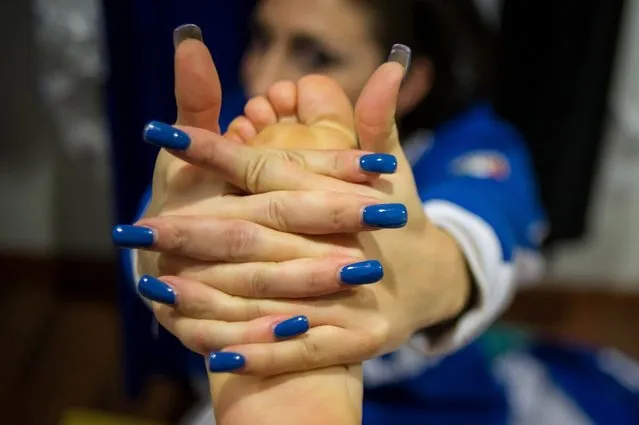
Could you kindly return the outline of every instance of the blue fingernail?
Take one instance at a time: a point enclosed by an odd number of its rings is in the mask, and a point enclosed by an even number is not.
[[[360,167],[363,171],[372,173],[389,174],[395,173],[397,169],[397,161],[394,155],[386,154],[368,154],[362,156],[360,159]]]
[[[228,372],[237,370],[243,368],[246,362],[244,357],[240,354],[231,352],[219,352],[215,353],[211,353],[208,357],[208,365],[209,371],[214,373],[219,372]]]
[[[407,222],[407,210],[404,204],[394,203],[392,204],[381,204],[369,206],[363,209],[363,223],[370,227],[385,228],[391,229],[404,227]]]
[[[153,230],[147,227],[128,225],[118,225],[113,227],[112,234],[112,239],[114,244],[119,247],[128,248],[143,248],[152,246],[154,242],[154,237]]]
[[[281,339],[291,338],[305,333],[309,330],[309,322],[307,316],[298,316],[291,318],[277,324],[274,329],[274,334],[276,338]]]
[[[343,267],[340,272],[340,278],[343,283],[349,285],[359,285],[375,283],[382,279],[384,274],[382,264],[378,261],[372,260],[353,264]]]
[[[145,275],[140,280],[138,284],[138,292],[147,299],[160,303],[172,306],[176,305],[177,295],[174,289],[164,282],[151,276]]]
[[[156,121],[151,121],[144,127],[143,137],[146,142],[163,148],[179,150],[186,150],[190,144],[190,137],[184,132],[170,125]]]

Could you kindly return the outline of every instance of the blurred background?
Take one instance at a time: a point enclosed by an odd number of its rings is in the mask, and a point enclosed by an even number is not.
[[[192,392],[177,372],[143,355],[148,344],[164,344],[152,337],[150,317],[127,294],[110,239],[111,224],[131,221],[146,182],[128,176],[152,173],[151,147],[142,145],[140,134],[144,123],[151,119],[173,121],[172,72],[172,28],[187,22],[200,25],[216,60],[225,90],[239,86],[238,65],[246,42],[252,1],[88,0],[4,0],[0,6],[1,53],[0,91],[3,95],[0,141],[0,267],[3,289],[0,301],[0,423],[14,424],[127,423],[171,423],[182,417],[194,400]],[[500,34],[500,81],[493,97],[501,113],[517,125],[530,142],[553,228],[547,245],[548,275],[543,282],[523,288],[502,323],[519,325],[549,337],[614,347],[639,357],[639,339],[633,325],[639,322],[639,227],[634,224],[639,215],[639,47],[639,0],[476,0],[483,17]]]

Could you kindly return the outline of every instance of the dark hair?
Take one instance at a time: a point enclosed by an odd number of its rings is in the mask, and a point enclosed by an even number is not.
[[[394,43],[406,44],[412,49],[413,58],[426,57],[432,62],[435,73],[435,78],[430,93],[418,106],[400,121],[400,131],[405,135],[419,129],[432,128],[449,119],[466,108],[472,103],[489,95],[491,89],[494,66],[494,34],[483,22],[472,0],[354,0],[372,13],[374,28],[378,42],[383,51],[389,51]]]

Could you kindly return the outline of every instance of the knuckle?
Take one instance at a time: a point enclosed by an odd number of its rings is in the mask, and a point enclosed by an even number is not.
[[[316,367],[319,363],[321,359],[322,348],[319,344],[315,342],[310,338],[303,338],[299,340],[298,348],[301,364],[306,368],[310,369]]]
[[[283,157],[286,161],[294,164],[304,169],[309,169],[311,168],[306,157],[299,152],[293,151],[280,151]]]
[[[304,282],[304,291],[306,296],[310,296],[321,295],[327,293],[330,289],[331,285],[327,284],[326,276],[323,270],[312,268],[307,276]],[[339,285],[334,285],[336,291],[339,289]]]
[[[269,199],[268,204],[266,211],[267,216],[267,220],[275,226],[279,230],[284,230],[289,228],[289,223],[287,217],[286,211],[286,207],[284,201],[280,197],[274,196]]]
[[[332,159],[330,166],[329,172],[332,177],[339,177],[341,173],[340,172],[342,169],[342,158],[340,154],[335,154]]]
[[[234,307],[232,316],[237,320],[245,321],[257,319],[263,317],[267,315],[259,299],[247,299],[244,297],[236,296],[232,296]]]
[[[178,223],[173,220],[169,220],[165,232],[165,239],[167,246],[168,250],[175,252],[179,252],[183,251],[186,245],[187,238],[185,234],[184,230]]]
[[[329,214],[329,222],[328,222],[331,231],[336,233],[344,230],[348,227],[349,223],[349,209],[347,205],[343,202],[344,197],[338,196],[337,197],[333,197],[330,203]],[[327,196],[327,200],[328,202],[331,198]]]
[[[246,168],[246,172],[244,178],[245,179],[244,184],[247,190],[252,193],[260,193],[261,184],[268,162],[268,155],[262,152],[260,152],[248,160]]]
[[[268,286],[266,277],[260,269],[253,271],[249,279],[248,292],[250,298],[262,298],[266,296],[268,292]]]
[[[182,342],[186,345],[192,350],[200,354],[205,354],[216,349],[209,339],[209,333],[206,328],[206,327],[199,323],[194,326],[193,327],[190,334]]]
[[[223,240],[225,241],[225,250],[226,258],[223,260],[234,261],[243,259],[251,250],[256,238],[256,229],[251,223],[243,221],[236,220],[234,221],[229,221],[225,233]]]
[[[377,355],[388,340],[390,333],[390,324],[383,318],[380,317],[367,321],[367,326],[361,330],[359,346],[363,355],[367,358],[373,357]]]

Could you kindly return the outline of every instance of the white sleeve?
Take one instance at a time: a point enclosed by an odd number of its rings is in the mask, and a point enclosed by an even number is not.
[[[501,247],[497,236],[491,226],[478,216],[450,202],[439,200],[425,202],[424,208],[431,221],[451,234],[463,251],[477,287],[478,298],[476,305],[472,306],[449,330],[434,341],[420,335],[411,340],[411,346],[429,355],[438,355],[445,354],[458,350],[485,331],[508,306],[514,293],[516,276],[516,262],[504,262]]]

